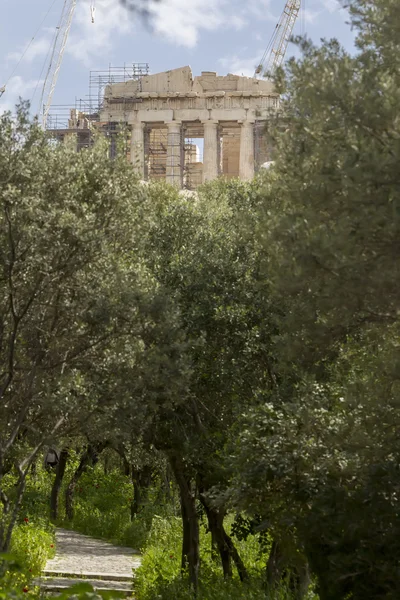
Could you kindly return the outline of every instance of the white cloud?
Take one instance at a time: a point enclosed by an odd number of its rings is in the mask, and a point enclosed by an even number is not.
[[[247,22],[233,3],[226,0],[164,0],[159,3],[155,2],[150,5],[151,20],[154,31],[175,44],[190,47],[197,46],[200,30],[214,31],[221,28],[230,27],[241,29]]]
[[[48,37],[42,37],[38,39],[33,41],[25,53],[23,58],[24,62],[28,63],[32,63],[37,57],[48,54],[49,49],[52,41],[50,36]],[[18,50],[10,53],[6,55],[6,59],[10,61],[18,61],[21,57],[27,45],[26,45]]]
[[[248,58],[242,57],[244,56],[234,55],[218,59],[218,61],[221,65],[227,72],[241,76],[253,77],[255,70],[261,59],[262,51],[258,55]]]
[[[343,7],[340,5],[339,0],[321,0],[322,4],[326,10],[330,13],[333,13],[340,10],[343,10]]]
[[[80,0],[77,4],[74,15],[71,29],[66,48],[66,52],[89,68],[101,53],[110,54],[113,44],[113,40],[120,35],[124,35],[130,32],[133,26],[132,15],[122,5],[118,0],[96,0],[95,23],[92,23],[90,6],[92,0]],[[37,58],[48,53],[50,46],[54,41],[55,28],[44,28],[44,34],[32,42],[23,57],[23,62],[30,64]],[[7,60],[14,62],[19,60],[28,45],[24,43],[18,50],[11,52],[6,56]]]
[[[223,31],[229,28],[238,31],[244,29],[255,16],[259,23],[265,23],[265,32],[252,33],[252,38],[267,45],[273,30],[271,23],[277,23],[281,11],[273,0],[229,0],[149,0],[150,25],[154,36],[158,36],[175,45],[192,48],[198,44],[202,31]],[[119,0],[96,0],[95,23],[91,21],[91,0],[80,0],[77,4],[72,27],[65,52],[89,69],[99,64],[99,57],[107,62],[112,61],[113,49],[123,36],[129,39],[141,25],[139,16],[125,8]],[[339,0],[310,0],[310,4],[299,18],[299,22],[314,24],[321,16],[340,10]],[[24,62],[30,64],[40,57],[47,54],[55,28],[41,30],[41,36],[31,44],[24,58]],[[241,58],[241,51],[237,50],[236,55],[219,61],[221,65],[238,73],[252,74],[260,57]],[[19,59],[24,48],[8,53],[6,59],[13,62]],[[272,6],[274,11],[280,11],[273,15]]]
[[[301,18],[303,19],[305,23],[310,24],[312,24],[317,21],[320,16],[322,13],[322,11],[316,11],[309,9],[306,8],[302,10],[302,14]]]
[[[280,16],[279,11],[275,14],[272,12],[271,7],[272,0],[248,0],[246,7],[249,14],[256,16],[259,20],[264,21],[272,21],[277,22]],[[285,4],[282,1],[282,11]]]
[[[230,0],[163,0],[159,2],[155,0],[149,0],[148,8],[149,16],[149,23],[154,35],[159,35],[174,44],[190,48],[196,46],[201,30],[212,31],[228,27],[237,30],[243,29],[247,25],[246,12],[239,1],[237,3]],[[73,26],[66,51],[76,59],[83,63],[87,67],[91,67],[98,59],[99,54],[110,56],[114,40],[121,36],[133,34],[135,28],[139,27],[139,17],[114,0],[96,0],[95,24],[91,23],[90,0],[82,0],[77,7]]]
[[[232,15],[229,21],[229,25],[237,30],[240,30],[244,28],[248,23],[247,19],[242,16],[238,15]]]
[[[339,14],[342,19],[347,20],[349,14],[348,9],[344,7],[340,0],[320,0],[324,8],[327,12],[331,14],[335,13]]]
[[[113,40],[132,31],[134,22],[130,13],[120,3],[115,0],[96,0],[95,22],[92,24],[90,6],[90,0],[83,0],[77,4],[73,25],[66,49],[66,52],[73,56],[77,60],[89,67],[98,62],[99,54],[108,57],[111,52],[113,44]]]
[[[15,105],[18,101],[20,97],[25,100],[30,100],[36,89],[38,93],[43,84],[43,80],[34,79],[28,80],[19,76],[13,76],[7,84],[5,92],[0,99],[0,114],[9,110],[14,111]]]

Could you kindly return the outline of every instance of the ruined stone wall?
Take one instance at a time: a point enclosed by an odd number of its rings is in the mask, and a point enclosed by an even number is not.
[[[128,157],[138,175],[144,179],[164,179],[173,185],[195,189],[200,183],[220,177],[251,179],[262,164],[270,159],[270,147],[267,140],[263,138],[266,123],[278,106],[279,98],[271,82],[229,74],[224,76],[205,71],[199,76],[193,77],[190,66],[145,76],[140,79],[107,85],[99,117],[100,125],[126,123],[132,130]],[[188,142],[192,138],[197,139],[202,138],[204,142],[204,155],[201,163],[195,155],[195,151]],[[74,130],[87,127],[85,116],[77,113],[71,114],[69,126]]]

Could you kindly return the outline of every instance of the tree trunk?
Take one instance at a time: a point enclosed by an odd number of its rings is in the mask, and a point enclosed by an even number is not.
[[[306,559],[300,556],[295,562],[291,561],[286,555],[280,543],[276,541],[273,541],[269,558],[267,564],[267,579],[268,589],[272,591],[281,583],[286,573],[289,577],[289,585],[292,595],[295,600],[303,600],[307,593],[310,583],[310,578],[309,567]]]
[[[185,504],[180,500],[181,509],[182,527],[183,532],[182,541],[181,564],[181,572],[184,573],[189,567],[189,560],[190,546],[191,534],[190,523],[186,509]]]
[[[272,544],[270,554],[267,563],[267,583],[269,589],[274,589],[280,583],[284,566],[284,555],[281,546],[278,542],[274,540]]]
[[[131,505],[131,520],[133,520],[140,511],[142,507],[146,502],[148,498],[149,488],[151,484],[152,471],[151,467],[147,465],[140,469],[135,469],[132,464],[131,475],[134,490],[133,499]]]
[[[225,536],[226,542],[230,548],[231,555],[233,559],[241,581],[245,581],[249,579],[248,573],[246,568],[232,540],[229,535],[225,531]]]
[[[131,471],[129,463],[125,457],[123,457],[123,472],[126,477],[128,477],[131,475]]]
[[[0,552],[7,553],[10,549],[12,533],[16,522],[19,511],[21,507],[23,496],[25,490],[26,482],[26,476],[28,471],[24,471],[26,472],[21,472],[19,478],[17,486],[17,495],[12,512],[9,505],[8,510],[11,515],[8,525],[6,527],[2,527],[2,536],[0,540]]]
[[[311,580],[309,568],[307,561],[304,561],[304,564],[296,566],[294,573],[294,578],[292,581],[292,589],[295,600],[303,600],[307,595]]]
[[[69,451],[67,447],[61,450],[59,461],[57,465],[55,478],[53,484],[51,492],[50,501],[50,513],[51,519],[56,520],[58,516],[59,498],[59,494],[62,484],[69,455]]]
[[[6,518],[9,513],[10,509],[10,502],[9,498],[5,492],[3,488],[3,481],[6,470],[3,458],[3,454],[0,447],[0,500],[2,505],[2,509],[0,512],[0,548],[2,547],[5,534],[6,522]]]
[[[200,499],[205,509],[208,521],[209,529],[211,533],[213,547],[216,547],[220,556],[223,570],[224,578],[228,578],[232,577],[232,559],[233,559],[241,581],[247,580],[249,576],[246,568],[234,544],[232,539],[225,530],[223,525],[224,517],[224,512],[210,506],[203,494],[201,494]]]
[[[112,446],[112,448],[120,457],[122,461],[122,469],[125,476],[129,477],[131,474],[131,467],[126,455],[125,449],[122,443],[116,446]]]
[[[31,469],[31,474],[34,479],[36,479],[37,473],[37,459],[36,459],[32,462]]]
[[[183,528],[182,561],[182,565],[188,565],[190,582],[196,595],[198,589],[200,560],[199,547],[199,525],[197,512],[195,495],[192,490],[192,482],[185,472],[184,466],[181,460],[175,456],[170,456],[170,463],[178,486],[180,497]]]
[[[172,475],[170,471],[170,466],[167,464],[165,469],[163,481],[163,485],[165,492],[166,500],[168,504],[173,504],[173,496],[171,492],[171,477]]]
[[[208,526],[212,537],[212,547],[213,551],[217,550],[220,556],[224,577],[226,579],[232,577],[231,553],[225,538],[226,533],[223,526],[224,515],[223,513],[209,507],[203,496],[199,497],[205,509],[208,522]]]
[[[80,462],[67,487],[65,497],[65,504],[66,516],[68,520],[72,521],[74,516],[73,501],[75,489],[80,478],[89,465],[94,466],[98,462],[100,453],[105,449],[109,442],[100,442],[102,443],[89,444],[81,457]]]
[[[104,475],[106,476],[108,475],[110,470],[109,466],[110,464],[110,457],[108,453],[107,452],[104,458],[103,463]]]

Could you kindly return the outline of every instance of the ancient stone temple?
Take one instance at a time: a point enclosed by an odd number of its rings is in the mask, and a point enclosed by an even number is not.
[[[201,183],[221,177],[251,179],[261,166],[270,160],[270,151],[266,129],[267,120],[278,105],[279,98],[270,81],[232,75],[219,76],[214,72],[205,72],[194,78],[189,66],[155,74],[148,74],[148,65],[135,64],[129,69],[117,68],[113,71],[90,72],[90,90],[97,84],[96,102],[83,102],[74,109],[58,107],[51,122],[51,134],[61,141],[75,137],[78,150],[91,144],[93,132],[100,131],[109,138],[111,157],[115,154],[116,133],[122,128],[129,131],[130,139],[127,149],[128,157],[141,179],[165,180],[179,188],[196,189]],[[64,118],[59,110],[68,110],[68,117]]]
[[[193,78],[190,66],[146,76],[139,79],[108,85],[105,89],[100,122],[128,123],[131,128],[130,160],[142,179],[161,178],[174,185],[193,189],[201,183],[221,176],[251,179],[260,166],[269,160],[269,151],[265,130],[265,124],[270,114],[278,106],[278,97],[271,82],[234,75],[219,76],[214,72],[204,72],[199,76]]]

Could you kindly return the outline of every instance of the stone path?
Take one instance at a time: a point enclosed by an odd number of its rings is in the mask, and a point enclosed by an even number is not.
[[[41,589],[48,592],[61,591],[73,584],[84,581],[89,583],[97,590],[114,590],[123,592],[128,596],[132,597],[133,569],[139,568],[141,559],[138,552],[130,548],[118,547],[106,542],[89,537],[69,530],[56,529],[56,556],[47,562],[40,581]]]

